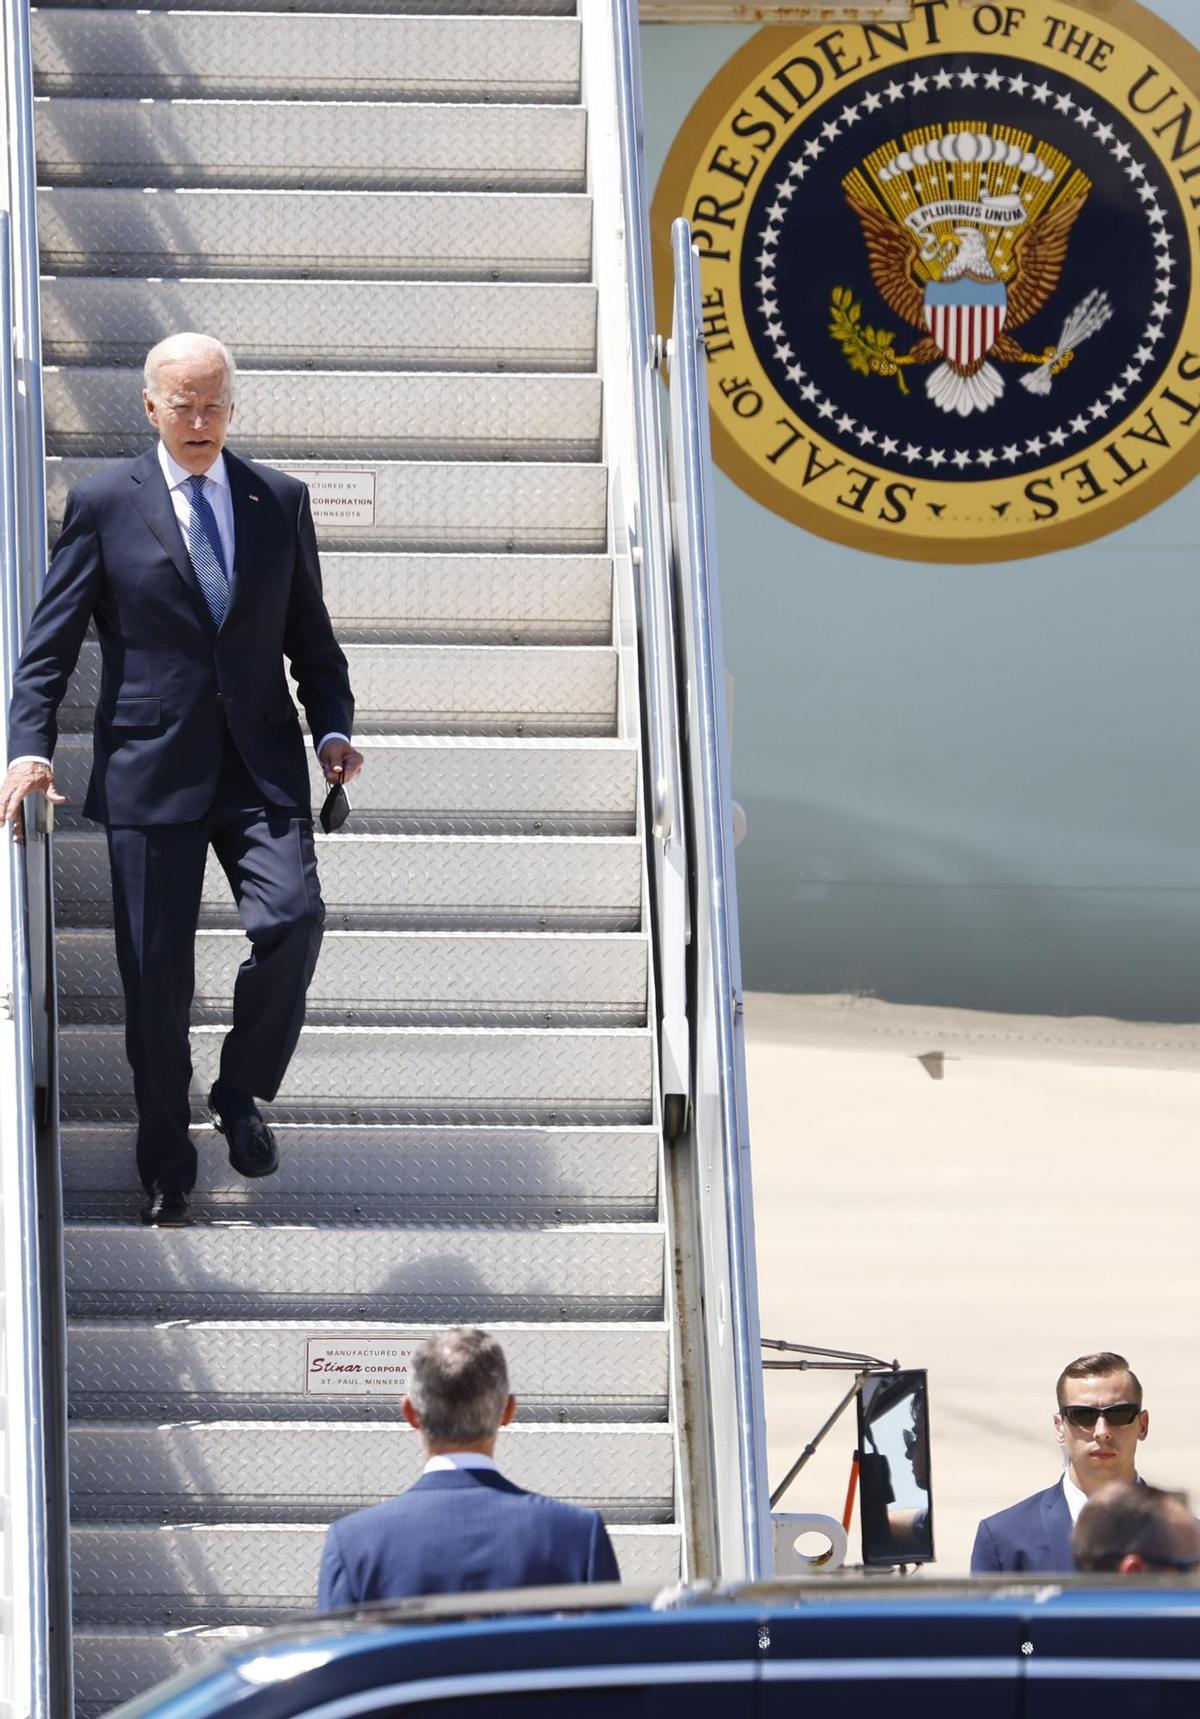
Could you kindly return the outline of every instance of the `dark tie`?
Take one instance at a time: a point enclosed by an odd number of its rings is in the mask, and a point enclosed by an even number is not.
[[[219,532],[214,511],[204,492],[205,478],[202,474],[190,477],[191,511],[187,536],[189,556],[207,605],[217,626],[221,625],[229,605],[229,584]]]

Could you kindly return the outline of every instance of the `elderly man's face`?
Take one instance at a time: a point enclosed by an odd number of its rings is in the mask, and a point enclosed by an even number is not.
[[[220,359],[210,354],[199,353],[162,361],[158,370],[157,399],[143,392],[146,412],[172,458],[193,475],[206,473],[221,453],[233,411],[228,378]]]
[[[1129,1374],[1123,1373],[1065,1381],[1062,1407],[1055,1417],[1056,1435],[1065,1452],[1074,1481],[1087,1494],[1109,1481],[1131,1481],[1135,1478],[1137,1445],[1148,1433],[1149,1415],[1139,1408],[1124,1425],[1109,1422],[1103,1410],[1117,1405],[1119,1420],[1125,1421],[1129,1406],[1137,1402],[1137,1394]],[[1074,1418],[1067,1412],[1073,1408],[1082,1412]]]

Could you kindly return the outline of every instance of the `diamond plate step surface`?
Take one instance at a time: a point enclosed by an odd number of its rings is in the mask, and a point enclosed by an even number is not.
[[[166,1423],[154,1426],[123,1422],[77,1421],[68,1435],[72,1512],[74,1521],[321,1521],[383,1501],[419,1478],[426,1455],[419,1436],[405,1424],[274,1422]],[[644,1523],[670,1521],[673,1510],[673,1445],[669,1427],[649,1425],[547,1427],[529,1423],[510,1427],[504,1437],[504,1473],[518,1485],[541,1488],[575,1505],[601,1506],[612,1520]]]
[[[68,1373],[69,1411],[72,1419],[167,1421],[226,1420],[399,1419],[399,1397],[306,1394],[309,1341],[336,1338],[411,1345],[428,1338],[432,1329],[358,1320],[350,1328],[340,1323],[183,1321],[165,1324],[131,1320],[73,1320],[69,1333]],[[512,1378],[519,1382],[518,1423],[577,1421],[666,1421],[667,1411],[667,1331],[663,1325],[501,1325],[493,1321],[490,1328],[503,1345]]]
[[[652,1221],[657,1207],[658,1137],[653,1128],[477,1127],[413,1127],[343,1123],[334,1127],[276,1124],[282,1164],[274,1177],[250,1184],[230,1167],[223,1141],[206,1121],[192,1128],[200,1159],[195,1209],[204,1216],[237,1216],[252,1221],[425,1224]],[[67,1122],[62,1131],[64,1199],[69,1215],[131,1218],[140,1197],[135,1165],[135,1130],[127,1123]]]
[[[574,17],[577,13],[576,0],[287,0],[287,12],[351,15],[383,13],[423,18],[455,16],[488,17]],[[263,11],[263,0],[180,0],[170,0],[170,7],[145,8],[129,0],[129,5],[112,6],[113,11],[135,10],[144,15],[159,10],[216,12],[227,15]],[[92,9],[96,0],[48,0],[54,11]]]
[[[615,730],[617,653],[609,647],[459,646],[352,644],[345,646],[355,698],[355,732],[359,735],[405,731],[426,735],[440,732],[608,735]],[[60,710],[63,731],[90,729],[101,686],[100,647],[86,641],[74,676]]]
[[[591,255],[591,203],[587,196],[426,192],[163,190],[45,187],[38,196],[40,255],[46,273],[279,277],[319,274],[341,279],[378,278],[418,280],[493,279],[540,281],[589,279]]]
[[[612,638],[612,568],[607,556],[523,555],[396,555],[362,553],[326,555],[321,559],[326,599],[343,642],[385,634],[394,641],[489,642],[579,644],[609,643]]]
[[[467,1228],[211,1224],[178,1231],[147,1229],[136,1223],[70,1222],[65,1227],[68,1310],[73,1315],[340,1318],[352,1313],[363,1317],[451,1323],[482,1318],[511,1320],[654,1319],[662,1316],[663,1233],[653,1225],[562,1225],[518,1230],[478,1226]]]
[[[276,1623],[314,1607],[325,1525],[197,1525],[191,1526],[79,1526],[71,1533],[77,1619],[87,1624],[153,1617],[175,1627],[185,1620],[194,1624]],[[680,1565],[679,1530],[664,1526],[627,1527],[615,1525],[611,1537],[625,1582],[664,1584],[678,1580]]]
[[[585,115],[575,106],[442,105],[387,102],[126,100],[59,97],[34,103],[40,183],[48,186],[213,187],[278,190],[582,192],[585,188]]]
[[[558,1026],[639,1025],[645,1022],[647,997],[647,943],[639,934],[626,935],[371,931],[334,931],[326,933],[308,996],[308,1020],[350,1025],[356,1021],[416,1025],[516,1024]],[[57,969],[61,1021],[124,1021],[124,1004],[113,936],[109,930],[64,929],[59,931]],[[247,938],[238,932],[205,929],[196,935],[194,1020],[229,1021],[235,974],[251,952]]]
[[[400,16],[347,16],[332,30],[325,18],[297,16],[282,21],[271,13],[183,12],[173,5],[171,11],[76,11],[38,7],[30,17],[35,84],[38,95],[189,97],[315,96],[357,102],[383,98],[429,102],[574,102],[579,98],[580,42],[578,21],[523,18],[416,18]]]
[[[500,368],[521,371],[594,369],[596,357],[596,292],[591,284],[476,283],[300,280],[144,280],[81,276],[43,279],[41,289],[43,351],[47,364],[140,365],[149,347],[175,328],[218,328],[244,370],[267,368],[473,370]]]
[[[196,1667],[215,1656],[247,1646],[257,1635],[255,1627],[234,1625],[220,1628],[149,1629],[132,1624],[77,1628],[74,1634],[76,1686],[87,1691],[87,1698],[75,1702],[75,1719],[101,1719],[120,1703],[128,1701],[159,1682]]]
[[[285,468],[306,482],[315,472],[365,474],[374,480],[374,520],[372,524],[323,526],[319,539],[323,550],[354,549],[426,551],[603,553],[607,548],[607,475],[604,467],[578,464],[515,464],[358,461],[316,462],[289,459]],[[47,461],[48,513],[53,533],[57,531],[69,488],[108,462],[77,458],[52,458]]]
[[[316,836],[319,875],[327,912],[326,929],[359,929],[370,923],[394,928],[457,929],[471,928],[633,931],[640,925],[641,848],[634,838],[442,837],[364,836],[340,831],[336,836]],[[110,926],[113,906],[104,836],[60,831],[54,842],[57,926]],[[240,923],[224,872],[210,853],[204,884],[201,925],[234,927]]]
[[[637,754],[632,742],[609,740],[517,740],[483,737],[367,737],[361,743],[367,766],[352,788],[353,811],[347,831],[533,835],[632,834],[636,827]],[[91,738],[67,734],[55,752],[56,778],[69,803],[55,814],[64,828],[92,828],[80,814],[90,768]],[[318,801],[324,789],[316,759],[309,754],[312,794]]]
[[[600,385],[597,377],[562,375],[490,375],[365,372],[312,373],[308,371],[239,372],[237,383],[237,448],[244,456],[276,463],[293,458],[339,461],[343,458],[595,461],[600,451]],[[53,455],[132,456],[150,447],[139,371],[74,367],[46,370],[44,380],[48,451]]]
[[[313,1026],[305,1028],[272,1111],[284,1120],[385,1121],[417,1123],[532,1124],[551,1122],[580,1125],[648,1122],[651,1118],[651,1037],[645,1029],[500,1029]],[[129,1081],[121,1027],[65,1025],[60,1034],[60,1095],[67,1119],[123,1119],[129,1112]],[[199,1026],[192,1029],[193,1089],[198,1104],[216,1076],[224,1028]]]

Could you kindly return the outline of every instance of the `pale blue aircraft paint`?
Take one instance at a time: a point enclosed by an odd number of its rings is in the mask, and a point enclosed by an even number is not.
[[[728,667],[735,677],[734,791],[748,813],[749,832],[737,855],[746,986],[810,993],[861,992],[896,1001],[1036,1013],[1095,1013],[1135,1019],[1200,1020],[1200,487],[1196,483],[1135,524],[1078,550],[990,566],[936,566],[876,557],[814,537],[759,506],[718,471],[714,479]],[[643,26],[648,181],[654,184],[678,126],[711,76],[754,33],[753,26]],[[1158,0],[1148,7],[1200,45],[1197,0]]]

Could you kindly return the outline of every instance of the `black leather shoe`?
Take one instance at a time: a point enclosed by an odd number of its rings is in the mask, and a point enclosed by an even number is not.
[[[278,1149],[272,1132],[251,1098],[238,1094],[228,1094],[218,1080],[211,1090],[208,1102],[214,1126],[227,1140],[230,1163],[237,1172],[247,1178],[265,1177],[276,1172],[279,1165]]]
[[[156,1189],[144,1197],[140,1210],[142,1224],[160,1227],[187,1227],[193,1224],[190,1193],[183,1191],[164,1192]]]

